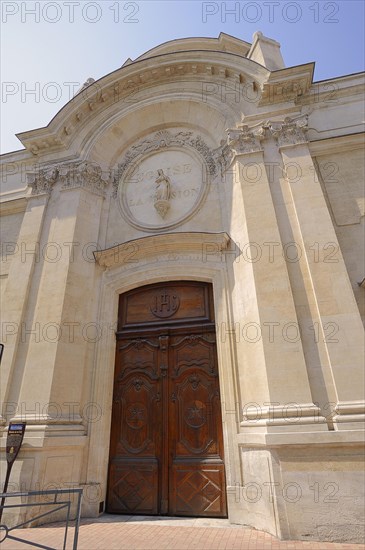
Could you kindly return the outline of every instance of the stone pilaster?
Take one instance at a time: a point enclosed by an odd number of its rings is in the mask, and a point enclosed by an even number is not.
[[[363,429],[365,417],[364,402],[364,392],[365,388],[363,367],[364,347],[363,327],[341,251],[309,149],[306,137],[306,117],[296,119],[286,119],[282,122],[272,122],[269,129],[277,140],[290,189],[292,203],[296,216],[296,220],[304,248],[304,259],[310,276],[306,283],[309,292],[313,292],[319,323],[318,331],[325,346],[337,396],[337,402],[333,419],[335,430]],[[297,178],[288,177],[293,167],[300,171]]]
[[[265,129],[261,127],[253,129],[243,127],[228,131],[228,146],[230,155],[225,151],[226,157],[231,159],[230,171],[233,180],[226,183],[227,202],[231,204],[232,211],[226,214],[231,225],[229,232],[241,254],[232,262],[233,278],[233,310],[234,324],[233,329],[237,347],[237,357],[241,396],[241,430],[249,435],[258,432],[266,433],[327,430],[326,422],[312,398],[301,341],[290,334],[290,327],[298,330],[298,323],[285,260],[282,255],[278,255],[273,262],[269,243],[281,243],[280,236],[264,161],[264,155],[261,143],[265,136]],[[291,337],[285,338],[286,330]]]
[[[41,241],[42,254],[40,280],[32,317],[29,321],[25,366],[18,403],[25,405],[16,418],[23,417],[27,422],[27,432],[45,433],[52,435],[81,435],[85,432],[84,423],[95,417],[97,407],[92,410],[87,402],[88,391],[82,386],[87,379],[87,360],[100,335],[94,309],[93,295],[95,271],[94,259],[92,253],[97,247],[101,211],[104,193],[108,180],[99,167],[87,162],[79,162],[57,167],[55,181],[48,206],[45,227]],[[43,189],[42,174],[33,182],[33,193],[37,194]]]
[[[28,200],[19,234],[15,252],[12,258],[4,296],[2,303],[2,311],[7,313],[5,318],[2,314],[2,335],[4,346],[4,353],[1,366],[0,401],[2,405],[2,415],[0,415],[0,424],[5,424],[8,416],[16,411],[16,406],[10,394],[10,389],[15,372],[17,355],[24,331],[24,317],[28,302],[28,297],[35,265],[39,260],[39,242],[44,219],[44,215],[48,200],[50,186],[54,183],[55,173],[47,178],[43,177],[36,196],[30,196]]]

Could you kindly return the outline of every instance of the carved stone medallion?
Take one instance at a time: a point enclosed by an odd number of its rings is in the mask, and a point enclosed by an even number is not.
[[[189,219],[201,205],[206,195],[208,188],[206,159],[200,155],[198,151],[184,143],[181,147],[167,143],[155,151],[143,153],[135,158],[123,172],[118,185],[118,200],[123,217],[134,227],[152,232],[174,228]]]

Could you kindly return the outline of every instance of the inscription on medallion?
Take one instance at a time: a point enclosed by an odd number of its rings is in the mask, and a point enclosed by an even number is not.
[[[164,167],[163,172],[169,177],[176,175],[187,174],[192,172],[192,163],[188,164],[177,164],[172,166]],[[139,182],[146,180],[155,180],[158,176],[158,170],[151,170],[144,172],[140,172],[138,169],[131,177],[134,181]]]

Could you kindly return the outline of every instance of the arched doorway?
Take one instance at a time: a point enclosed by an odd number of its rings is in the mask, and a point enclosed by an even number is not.
[[[221,413],[212,288],[208,283],[179,281],[145,286],[120,295],[114,382],[107,499],[107,511],[111,513],[179,515],[184,516],[226,517],[227,513]]]

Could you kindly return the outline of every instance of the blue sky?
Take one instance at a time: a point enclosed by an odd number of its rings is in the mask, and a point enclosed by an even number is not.
[[[111,0],[96,1],[82,0],[5,1],[1,0],[1,78],[2,82],[1,107],[1,153],[23,148],[14,134],[46,125],[71,97],[73,91],[89,77],[97,79],[121,66],[128,57],[133,59],[153,47],[165,41],[188,36],[201,36],[216,37],[223,31],[251,43],[253,33],[258,30],[280,42],[286,66],[316,61],[315,80],[321,80],[364,70],[364,4],[363,0],[329,1],[300,0],[296,2],[283,0],[238,1],[162,0],[127,1]]]

